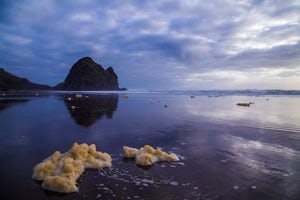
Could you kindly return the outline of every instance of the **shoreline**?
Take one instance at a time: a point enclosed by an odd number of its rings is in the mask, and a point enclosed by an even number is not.
[[[5,90],[7,91],[1,90],[0,92],[0,96],[26,94],[26,95],[31,94],[35,95],[36,94],[64,94],[62,93],[71,94],[81,93],[86,94],[158,94],[181,95],[204,96],[214,97],[229,96],[300,96],[300,90],[255,90],[251,90],[247,89],[243,90],[133,90],[127,89],[129,90],[99,90],[95,91],[91,90],[71,90],[73,91],[65,90]]]

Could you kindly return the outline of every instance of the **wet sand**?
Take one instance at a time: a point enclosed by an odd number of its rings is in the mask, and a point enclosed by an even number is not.
[[[170,94],[144,93],[143,94],[126,94],[131,98],[122,98],[123,94],[112,94],[99,95],[85,94],[80,98],[70,94],[19,97],[0,100],[0,123],[1,145],[0,158],[2,162],[0,170],[1,199],[167,199],[300,199],[300,96],[213,96],[182,94],[178,95]],[[39,183],[31,178],[33,167],[55,151],[65,152],[74,142],[96,144],[99,151],[108,152],[113,158],[111,169],[86,170],[78,180],[79,192],[68,194],[61,194],[44,190]],[[124,159],[122,145],[139,147],[147,144],[177,154],[182,159],[178,162],[161,162],[149,167],[137,166],[134,160]],[[236,106],[241,102],[253,102],[249,107]],[[70,102],[67,97],[73,97]]]

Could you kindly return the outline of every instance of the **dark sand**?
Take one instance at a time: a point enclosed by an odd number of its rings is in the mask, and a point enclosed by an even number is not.
[[[265,199],[300,199],[300,96],[228,96],[210,97],[206,96],[176,95],[153,93],[129,94],[129,98],[122,98],[123,94],[103,95],[83,94],[83,98],[77,98],[73,95],[64,95],[2,96],[0,103],[0,152],[1,166],[0,171],[1,199]],[[68,150],[74,142],[96,144],[97,150],[111,154],[113,160],[111,169],[87,170],[78,181],[80,192],[68,194],[61,194],[44,190],[40,183],[31,179],[32,170],[35,165],[57,150],[64,152]],[[134,161],[123,158],[122,145],[140,147],[146,144],[180,155],[181,161],[172,163],[157,163],[150,167],[138,167]],[[249,108],[235,105],[240,102],[252,102]],[[72,97],[71,102],[66,97]]]

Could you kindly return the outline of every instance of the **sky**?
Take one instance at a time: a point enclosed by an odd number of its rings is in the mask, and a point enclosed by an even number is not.
[[[300,0],[162,0],[59,0],[0,0],[0,67],[18,76],[27,78],[31,81],[52,86],[64,81],[73,64],[82,57],[89,56],[105,68],[112,66],[119,77],[119,86],[132,89],[173,90],[245,89],[300,89]]]

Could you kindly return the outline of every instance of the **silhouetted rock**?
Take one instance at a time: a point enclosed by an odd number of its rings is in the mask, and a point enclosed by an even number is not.
[[[0,90],[4,91],[9,90],[47,90],[51,89],[51,87],[46,85],[42,85],[40,84],[30,82],[29,80],[25,78],[21,78],[14,75],[5,71],[5,70],[1,68],[0,71]]]
[[[76,62],[72,67],[64,82],[57,85],[54,89],[69,90],[120,90],[118,82],[118,77],[114,71],[112,67],[110,67],[105,70],[101,65],[96,63],[89,57],[84,57]]]

